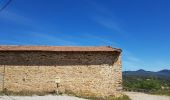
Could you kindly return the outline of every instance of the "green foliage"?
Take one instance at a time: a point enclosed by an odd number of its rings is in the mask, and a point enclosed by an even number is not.
[[[126,79],[124,76],[123,81],[123,86],[125,90],[134,91],[141,92],[145,92],[155,94],[166,95],[170,95],[170,82],[169,80],[165,80],[157,78],[151,77],[142,77],[130,76],[126,76]],[[167,87],[167,89],[161,88],[163,87]]]
[[[161,82],[157,80],[153,79],[147,79],[149,80],[145,80],[139,81],[137,86],[135,87],[137,88],[149,90],[157,90],[161,89]]]
[[[157,90],[161,89],[161,82],[158,80],[153,79],[149,79],[149,80],[140,81],[142,82],[140,83],[138,88],[150,90]]]
[[[152,92],[150,93],[152,94],[165,95],[170,96],[170,90],[168,89],[163,89],[165,90],[160,90]]]

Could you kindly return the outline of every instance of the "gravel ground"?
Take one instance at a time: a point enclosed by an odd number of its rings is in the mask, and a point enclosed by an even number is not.
[[[125,94],[129,96],[131,99],[132,100],[170,100],[170,96],[165,96],[153,95],[141,93],[135,92],[125,92]]]
[[[65,96],[56,96],[48,95],[46,96],[0,96],[0,100],[86,100],[88,99],[77,98],[79,97]]]
[[[0,100],[86,100],[88,99],[77,98],[79,97],[65,96],[58,96],[48,95],[46,96],[0,96]],[[131,100],[170,100],[170,96],[163,96],[153,95],[141,93],[135,92],[123,92],[131,98]]]

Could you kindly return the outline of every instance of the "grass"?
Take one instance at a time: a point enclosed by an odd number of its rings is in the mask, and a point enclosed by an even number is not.
[[[132,100],[126,95],[122,95],[124,96],[114,99],[115,100]]]
[[[56,92],[55,91],[47,92],[31,91],[22,91],[16,92],[10,91],[6,89],[3,90],[5,91],[1,91],[0,94],[1,95],[6,95],[19,96],[31,96],[35,95],[42,96],[50,94],[55,95],[56,95]]]
[[[159,90],[157,91],[151,92],[151,94],[158,95],[163,95],[170,96],[170,90]]]
[[[0,92],[1,95],[6,95],[19,96],[33,96],[34,95],[43,96],[47,94],[46,92],[37,92],[23,91],[15,92],[9,91],[5,91],[7,92]]]
[[[90,100],[131,100],[127,95],[123,95],[119,97],[111,96],[103,97],[99,97],[92,93],[89,95],[85,95],[82,93],[78,93],[78,94],[73,92],[69,90],[67,90],[66,89],[65,94],[72,96],[75,96],[80,98],[84,98]]]
[[[89,96],[87,97],[81,96],[79,97],[84,98],[90,100],[130,100],[130,98],[126,95],[124,95],[120,97],[111,96],[105,97],[97,97]]]
[[[5,94],[1,91],[0,90],[0,95],[4,95]]]

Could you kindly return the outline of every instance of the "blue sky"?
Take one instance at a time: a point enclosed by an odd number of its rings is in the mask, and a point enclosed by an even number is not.
[[[170,47],[170,0],[13,0],[4,10],[0,12],[0,45],[60,45],[65,46],[69,45],[76,46],[109,46],[121,48],[123,51],[122,55],[123,63],[123,70],[134,70],[143,69],[148,70],[157,71],[161,69],[170,69],[170,53],[169,55]],[[4,3],[9,0],[0,0],[0,7],[2,7]]]

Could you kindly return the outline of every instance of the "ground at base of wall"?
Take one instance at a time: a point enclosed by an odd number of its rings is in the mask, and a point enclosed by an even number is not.
[[[0,100],[24,100],[22,99],[27,100],[43,100],[41,99],[46,100],[110,100],[108,99],[102,99],[98,98],[94,99],[86,99],[78,97],[64,95],[60,96],[49,95],[43,96],[9,96],[3,95],[5,96],[0,96]],[[109,99],[112,100],[129,100],[131,99],[125,98],[120,98],[122,99],[118,98],[120,99]]]
[[[77,98],[79,97],[67,96],[59,96],[47,95],[45,96],[0,96],[0,100],[85,100],[87,99]]]
[[[83,99],[67,99],[70,100],[86,100],[84,99],[93,100],[130,100],[128,96],[124,95],[122,95],[118,97],[112,96],[102,97],[98,97],[92,94],[93,95],[87,95],[89,96],[81,94],[77,94],[70,92],[69,92],[66,94],[59,93],[58,95],[55,91],[50,93],[48,92],[38,92],[22,91],[18,92],[4,91],[5,92],[0,92],[0,95],[3,95],[0,97],[5,97],[5,96],[9,97],[13,96],[11,97],[21,97],[22,99],[23,95],[25,97],[33,98],[32,99],[28,99],[28,100],[32,100],[34,97],[39,97],[46,98],[46,96],[50,96],[49,95],[54,97],[54,98],[56,97],[57,99],[59,95],[59,97],[66,96],[70,97],[85,98]],[[9,99],[4,99],[7,100]],[[19,100],[18,98],[17,100]],[[64,98],[63,100],[65,100]]]

